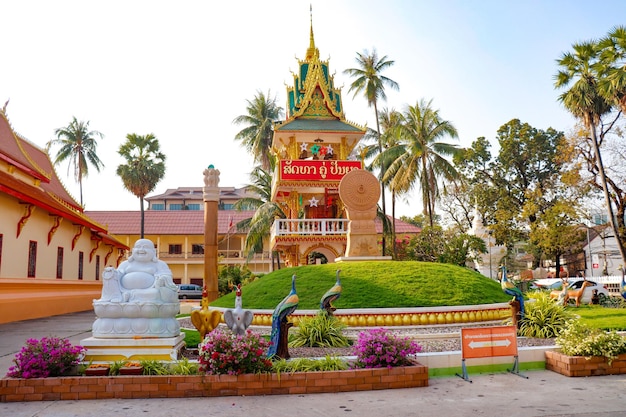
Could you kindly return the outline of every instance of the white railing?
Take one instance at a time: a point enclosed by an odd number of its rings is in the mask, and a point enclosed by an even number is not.
[[[586,277],[590,280],[604,285],[607,289],[611,295],[620,295],[620,288],[622,277],[617,275],[613,275],[611,276],[596,276],[590,277],[592,276]]]
[[[271,236],[302,235],[300,236],[315,235],[347,235],[348,219],[277,219],[274,223]]]

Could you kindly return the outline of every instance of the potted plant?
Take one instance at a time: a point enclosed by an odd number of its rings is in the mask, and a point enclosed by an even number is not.
[[[107,363],[97,363],[95,364],[90,364],[85,368],[84,372],[85,376],[107,376],[109,373],[111,365]]]
[[[626,339],[614,331],[607,332],[600,329],[595,329],[583,324],[578,319],[570,322],[560,335],[556,338],[556,342],[560,347],[560,352],[550,351],[546,352],[546,369],[560,373],[567,376],[584,376],[618,374],[626,372]]]
[[[143,369],[142,365],[138,362],[134,362],[128,361],[130,362],[125,362],[124,365],[119,368],[119,375],[142,375],[143,371]]]

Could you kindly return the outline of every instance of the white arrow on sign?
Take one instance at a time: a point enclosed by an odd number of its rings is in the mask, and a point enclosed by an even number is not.
[[[489,341],[477,342],[473,341],[469,343],[469,347],[473,349],[475,348],[479,348],[496,347],[503,346],[508,347],[511,343],[512,342],[508,339],[504,339],[506,340],[493,340]]]

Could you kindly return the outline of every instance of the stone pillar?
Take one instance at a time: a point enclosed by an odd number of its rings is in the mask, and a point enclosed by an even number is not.
[[[220,172],[211,165],[203,171],[204,177],[203,199],[204,203],[204,285],[207,295],[203,294],[203,305],[213,301],[218,298],[218,261],[217,257],[218,241],[218,231],[217,229],[218,223],[219,181]]]
[[[349,258],[370,259],[390,259],[390,257],[382,257],[378,255],[380,253],[377,243],[377,235],[375,225],[377,203],[381,193],[379,180],[368,171],[360,169],[351,171],[344,176],[339,185],[339,193],[347,212],[347,217],[349,221],[345,256],[337,260],[345,260]]]

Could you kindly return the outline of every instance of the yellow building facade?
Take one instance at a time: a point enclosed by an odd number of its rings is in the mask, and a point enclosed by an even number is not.
[[[84,214],[82,208],[66,190],[58,178],[47,152],[15,133],[3,109],[0,113],[0,229],[0,323],[43,317],[92,309],[92,299],[100,297],[101,285],[100,274],[106,264],[118,265],[126,253],[128,246],[109,235],[106,228]]]

